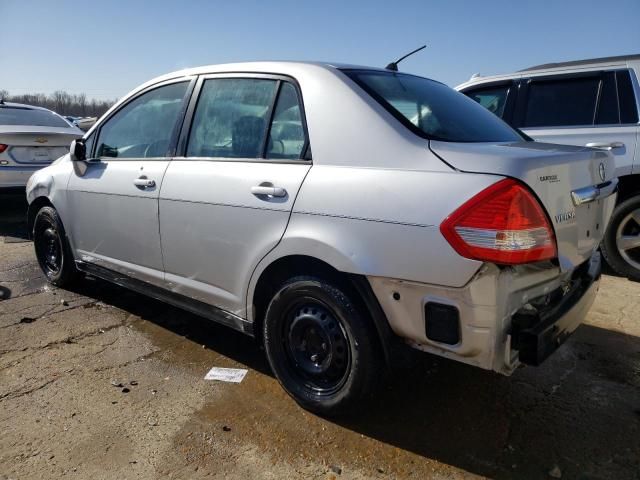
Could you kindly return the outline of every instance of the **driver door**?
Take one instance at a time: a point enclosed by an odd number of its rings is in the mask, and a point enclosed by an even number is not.
[[[87,151],[88,161],[76,165],[68,185],[71,224],[69,231],[76,259],[95,264],[159,286],[163,285],[163,266],[159,232],[158,205],[159,192],[175,143],[192,83],[190,78],[154,86],[135,96],[103,122],[87,142],[93,151]]]

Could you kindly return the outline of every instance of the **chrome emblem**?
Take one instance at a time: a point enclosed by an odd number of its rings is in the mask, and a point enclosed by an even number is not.
[[[49,142],[48,141],[48,139],[44,137],[39,137],[34,139],[34,141],[37,143],[41,143],[41,144]]]
[[[573,221],[576,217],[575,211],[571,211],[567,212],[562,212],[558,214],[554,217],[557,224],[565,223],[568,222]]]
[[[606,176],[606,172],[604,164],[601,162],[599,166],[599,174],[601,181],[603,181],[604,183]]]

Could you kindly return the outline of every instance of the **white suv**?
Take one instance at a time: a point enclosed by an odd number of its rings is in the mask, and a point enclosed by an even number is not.
[[[602,244],[602,251],[610,266],[619,273],[640,280],[640,161],[638,152],[640,92],[638,79],[640,75],[640,55],[632,55],[540,65],[511,74],[486,77],[475,75],[467,82],[456,88],[478,102],[510,124],[536,140],[551,143],[587,146],[609,150],[616,156],[616,174],[620,179],[618,202]]]

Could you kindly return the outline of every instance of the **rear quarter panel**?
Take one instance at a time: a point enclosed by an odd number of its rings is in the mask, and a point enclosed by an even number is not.
[[[261,261],[252,278],[249,290],[250,300],[261,272],[276,259],[292,255],[307,255],[322,260],[340,271],[370,276],[385,277],[460,288],[471,279],[483,263],[465,258],[457,254],[440,233],[439,227],[444,218],[472,196],[502,178],[498,176],[453,172],[414,171],[316,165],[312,167],[298,195],[287,230],[277,247]]]

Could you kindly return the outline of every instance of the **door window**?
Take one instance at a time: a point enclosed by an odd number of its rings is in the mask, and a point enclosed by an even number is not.
[[[595,77],[563,79],[559,80],[532,81],[529,86],[524,122],[524,127],[570,126],[593,125],[600,79]]]
[[[295,87],[291,84],[286,82],[282,84],[273,116],[268,140],[266,158],[271,159],[298,159],[302,157],[305,144],[305,136],[300,105]]]
[[[598,108],[596,115],[595,123],[599,125],[616,124],[620,123],[616,86],[615,73],[613,72],[608,72],[603,75]]]
[[[634,94],[630,76],[630,72],[628,70],[616,72],[618,94],[619,97],[621,124],[634,124],[638,122],[638,114],[636,100]]]
[[[277,81],[268,79],[219,78],[206,80],[203,85],[195,112],[187,147],[187,156],[196,157],[247,158],[260,158],[262,154],[270,109],[276,91]]]
[[[502,118],[504,114],[508,92],[509,91],[508,86],[504,86],[482,89],[466,92],[464,93],[493,113]]]
[[[173,133],[188,86],[188,82],[181,82],[160,87],[143,94],[137,97],[116,113],[100,128],[97,144],[96,157],[135,158],[163,157],[167,154]]]

